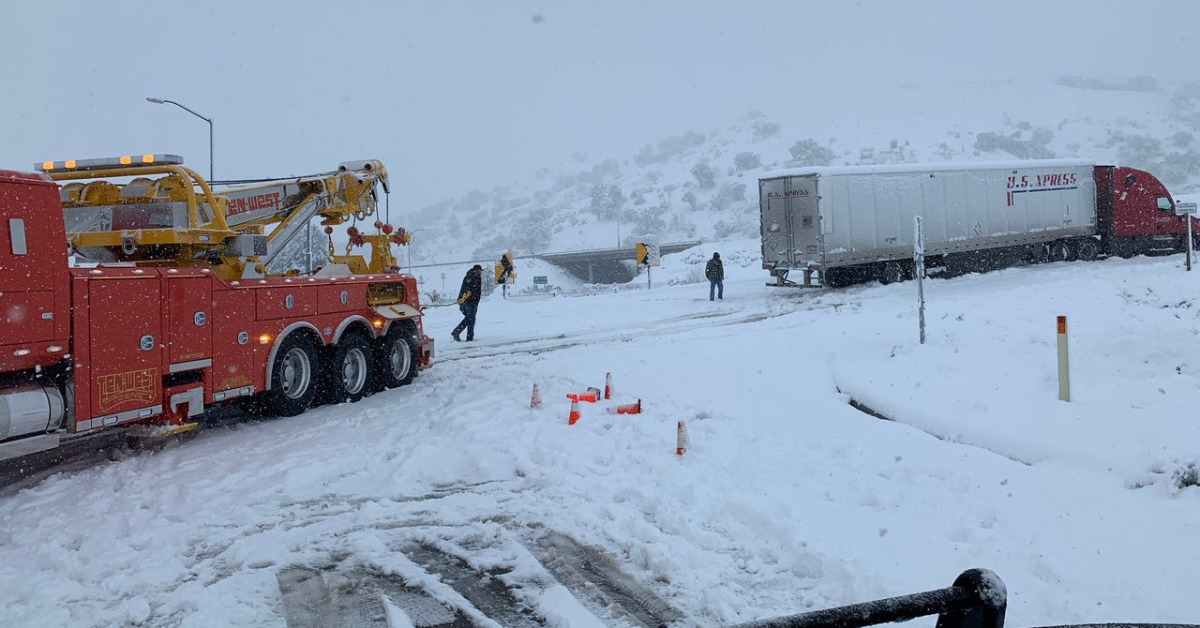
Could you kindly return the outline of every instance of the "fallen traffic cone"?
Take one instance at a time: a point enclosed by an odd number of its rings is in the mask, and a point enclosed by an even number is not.
[[[533,385],[530,408],[534,409],[538,409],[542,408],[542,403],[539,392],[538,386],[535,382]]]
[[[611,399],[612,391],[612,377],[611,372],[607,372],[606,375],[604,394],[603,398],[607,400]]]
[[[677,447],[676,454],[682,456],[685,451],[690,448],[690,442],[683,421],[677,421]]]
[[[635,403],[606,407],[606,412],[610,414],[641,414],[641,404],[640,399]]]
[[[568,425],[574,425],[580,418],[580,413],[578,404],[578,400],[572,400],[572,403],[568,419]]]
[[[573,401],[595,402],[599,400],[600,392],[599,388],[589,387],[585,393],[568,393],[567,398]]]

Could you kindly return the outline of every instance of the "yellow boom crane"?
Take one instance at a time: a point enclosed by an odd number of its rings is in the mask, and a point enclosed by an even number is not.
[[[229,182],[244,185],[216,191],[176,155],[150,154],[107,159],[71,160],[38,164],[37,168],[59,182],[69,243],[78,253],[94,261],[130,263],[141,266],[206,266],[225,279],[262,276],[286,243],[305,231],[315,217],[325,226],[331,263],[345,265],[350,273],[375,273],[393,270],[398,266],[390,245],[408,243],[410,235],[376,219],[373,233],[363,234],[355,224],[346,229],[350,241],[344,255],[335,254],[332,237],[333,226],[351,222],[364,222],[378,213],[377,186],[389,193],[387,171],[379,160],[342,162],[335,171],[299,177]],[[349,253],[356,246],[372,246],[371,260]]]

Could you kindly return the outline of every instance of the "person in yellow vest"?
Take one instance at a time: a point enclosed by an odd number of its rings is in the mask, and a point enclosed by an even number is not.
[[[510,255],[506,254],[501,256],[500,263],[502,267],[502,271],[497,279],[497,284],[503,284],[507,282],[514,269],[510,259]]]

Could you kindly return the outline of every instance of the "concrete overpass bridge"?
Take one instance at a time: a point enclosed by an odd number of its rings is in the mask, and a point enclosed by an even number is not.
[[[515,256],[517,260],[533,258],[545,261],[563,269],[585,282],[607,284],[628,282],[636,277],[635,264],[636,248],[632,246],[614,248]],[[703,242],[697,240],[659,245],[660,255],[677,253],[700,245]],[[490,272],[494,259],[415,265],[412,269],[440,266],[469,266],[476,263],[483,265]]]
[[[585,282],[606,284],[627,282],[636,277],[635,259],[636,253],[635,246],[628,247],[532,255],[523,257],[537,258],[560,267]],[[701,245],[701,240],[666,244],[661,244],[659,248],[660,256],[680,252]]]

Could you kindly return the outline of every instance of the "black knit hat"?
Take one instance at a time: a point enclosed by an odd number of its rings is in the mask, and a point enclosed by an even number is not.
[[[482,270],[482,266],[478,264],[477,264],[472,267],[472,270],[477,270],[481,271]]]

